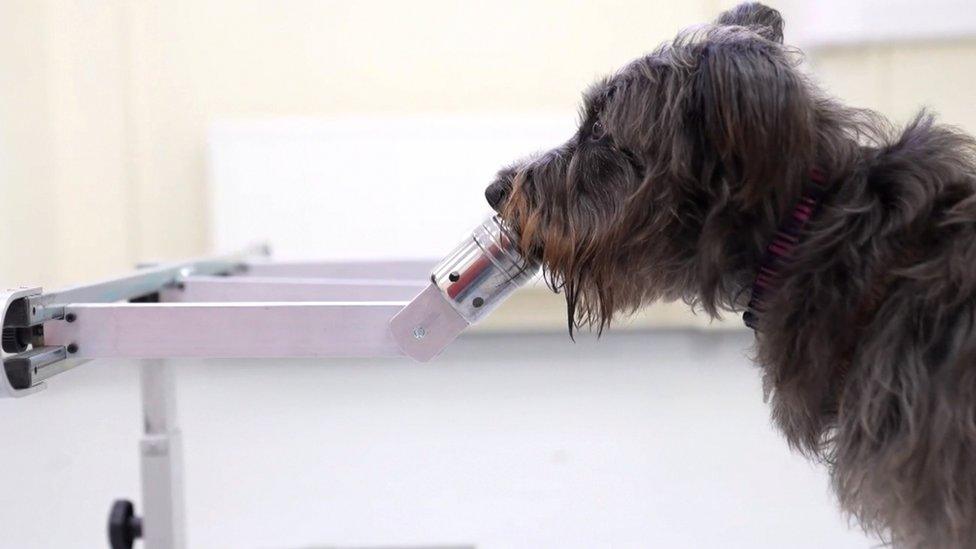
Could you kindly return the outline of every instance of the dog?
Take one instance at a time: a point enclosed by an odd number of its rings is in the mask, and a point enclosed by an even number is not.
[[[784,45],[781,13],[758,3],[745,3],[721,14],[715,22],[690,29],[585,91],[579,131],[562,145],[504,168],[485,192],[488,202],[516,232],[522,252],[542,262],[548,285],[565,294],[570,332],[583,326],[602,331],[612,320],[658,300],[683,300],[712,317],[745,311],[756,332],[755,354],[774,421],[792,448],[826,464],[842,509],[869,531],[898,547],[976,547],[976,140],[923,112],[901,129],[872,111],[848,107],[825,94],[802,69],[800,52]]]

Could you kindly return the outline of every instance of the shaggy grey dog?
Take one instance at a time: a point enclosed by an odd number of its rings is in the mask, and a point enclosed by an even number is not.
[[[897,131],[876,113],[847,107],[827,96],[798,69],[799,53],[782,44],[783,21],[777,11],[752,2],[723,13],[715,23],[688,30],[588,90],[579,131],[563,145],[502,170],[485,195],[520,234],[523,251],[542,260],[549,284],[566,295],[570,328],[587,325],[602,330],[616,314],[628,313],[658,299],[683,299],[711,315],[744,310],[753,297],[756,352],[774,419],[793,447],[827,464],[842,506],[866,527],[901,547],[976,547],[976,145],[973,138],[924,114]],[[790,239],[788,251],[773,254],[774,240]],[[788,223],[801,210],[804,224]],[[755,290],[765,288],[760,308]]]

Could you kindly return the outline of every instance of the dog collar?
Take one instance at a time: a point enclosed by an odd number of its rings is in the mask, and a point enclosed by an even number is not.
[[[751,298],[743,315],[743,320],[746,326],[758,332],[759,321],[769,298],[774,294],[780,283],[780,271],[789,261],[795,248],[798,244],[803,230],[819,208],[827,187],[825,174],[816,168],[810,170],[809,178],[800,200],[780,226],[767,248],[752,286]]]

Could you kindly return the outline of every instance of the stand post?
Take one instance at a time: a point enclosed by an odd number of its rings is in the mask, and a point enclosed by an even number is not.
[[[182,441],[176,418],[175,384],[171,365],[165,360],[140,360],[144,434],[140,444],[140,451],[143,517],[142,522],[144,549],[183,549],[185,544],[183,497]]]

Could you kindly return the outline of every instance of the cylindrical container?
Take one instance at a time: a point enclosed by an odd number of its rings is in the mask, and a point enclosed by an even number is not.
[[[492,216],[475,228],[470,237],[461,243],[433,269],[432,280],[459,314],[470,323],[475,323],[492,311],[513,292],[533,277],[538,271],[538,264],[523,257],[517,247],[517,238],[497,216]]]
[[[447,346],[463,329],[485,317],[518,288],[534,277],[539,268],[538,263],[522,256],[518,249],[517,238],[496,215],[482,223],[433,269],[429,286],[416,297],[390,321],[391,332],[400,349],[407,355],[422,361],[431,359]]]

